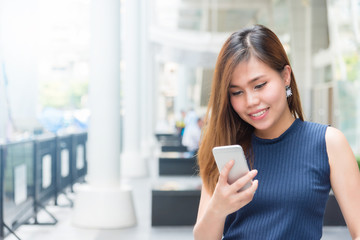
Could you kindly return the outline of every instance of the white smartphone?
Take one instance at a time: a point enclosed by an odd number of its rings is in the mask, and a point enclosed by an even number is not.
[[[228,175],[228,183],[231,184],[235,182],[235,181],[249,172],[249,170],[245,156],[242,147],[239,145],[226,145],[228,146],[224,146],[214,147],[212,150],[219,172],[222,170],[226,163],[230,161],[230,160],[234,160],[234,164]],[[251,181],[249,181],[240,191],[244,190],[251,186]]]

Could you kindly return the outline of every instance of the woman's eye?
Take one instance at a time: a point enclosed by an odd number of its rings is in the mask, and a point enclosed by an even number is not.
[[[266,82],[263,83],[255,86],[255,89],[259,89],[266,85],[268,83]]]
[[[242,95],[243,91],[238,91],[234,92],[231,92],[232,97],[233,96]]]

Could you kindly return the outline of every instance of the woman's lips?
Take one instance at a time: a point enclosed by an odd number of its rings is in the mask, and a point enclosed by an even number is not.
[[[263,118],[267,115],[269,108],[265,108],[267,109],[264,109],[254,112],[250,114],[249,113],[250,118],[252,118],[254,120],[259,120]]]

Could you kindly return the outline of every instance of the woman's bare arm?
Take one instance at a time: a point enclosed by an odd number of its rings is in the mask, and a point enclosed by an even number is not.
[[[338,202],[351,235],[353,239],[360,239],[360,172],[353,152],[344,135],[337,129],[329,127],[326,132],[326,143],[330,167],[330,178],[333,191]]]

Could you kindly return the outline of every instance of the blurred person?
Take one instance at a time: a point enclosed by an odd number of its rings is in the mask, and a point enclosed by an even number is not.
[[[199,117],[198,116],[194,109],[192,108],[190,109],[185,113],[184,122],[186,128],[186,125],[192,124],[194,121],[195,120]]]
[[[201,131],[203,123],[202,117],[198,117],[193,119],[191,120],[193,121],[189,121],[185,128],[184,133],[182,140],[182,145],[186,146],[188,151],[192,154],[190,155],[194,155],[196,154],[199,147],[199,144],[201,136]]]
[[[180,116],[176,121],[175,125],[177,130],[178,135],[182,137],[184,133],[185,123],[186,111],[182,110],[181,109]]]
[[[193,230],[195,239],[217,240],[242,239],[321,239],[324,213],[331,188],[338,202],[351,235],[353,239],[360,239],[360,175],[354,155],[343,133],[335,128],[325,125],[304,121],[300,99],[294,75],[284,48],[276,35],[269,29],[259,24],[236,32],[227,39],[219,54],[214,74],[211,93],[198,158],[200,173],[203,182],[197,220]],[[227,181],[229,172],[234,164],[233,160],[229,161],[220,174],[212,155],[212,147],[239,144],[244,148],[251,171],[232,184]],[[239,190],[252,179],[252,186],[244,191]]]

